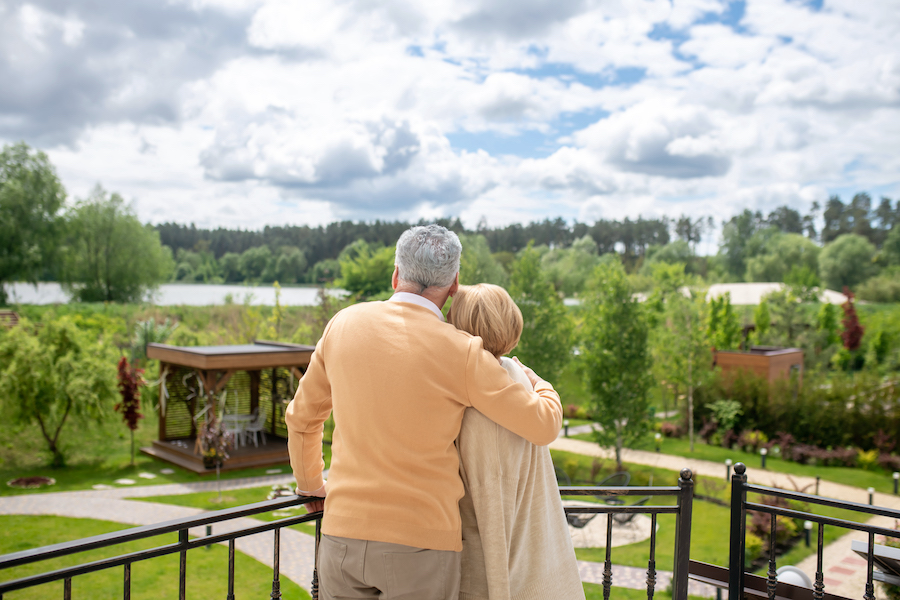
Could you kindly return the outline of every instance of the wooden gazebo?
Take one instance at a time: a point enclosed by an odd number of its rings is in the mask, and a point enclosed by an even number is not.
[[[147,358],[160,360],[159,435],[150,448],[141,448],[143,452],[199,473],[208,472],[195,448],[198,428],[205,422],[207,412],[223,410],[230,415],[247,415],[265,413],[267,444],[240,446],[229,452],[231,457],[222,468],[226,470],[289,463],[284,416],[285,407],[294,395],[297,382],[308,366],[314,346],[265,341],[256,341],[252,344],[213,346],[183,347],[152,343],[148,344]]]

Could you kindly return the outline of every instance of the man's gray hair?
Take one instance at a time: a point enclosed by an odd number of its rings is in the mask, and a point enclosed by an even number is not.
[[[395,264],[398,268],[398,278],[404,282],[418,284],[424,289],[430,287],[450,287],[459,271],[462,247],[458,237],[455,233],[439,225],[432,224],[425,226],[414,226],[403,233],[397,242],[395,256]]]

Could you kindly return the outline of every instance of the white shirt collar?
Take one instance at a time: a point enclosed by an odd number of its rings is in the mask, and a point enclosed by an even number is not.
[[[431,310],[441,321],[445,320],[441,310],[432,302],[426,298],[416,294],[405,292],[397,292],[387,301],[394,302],[400,302],[414,304]]]

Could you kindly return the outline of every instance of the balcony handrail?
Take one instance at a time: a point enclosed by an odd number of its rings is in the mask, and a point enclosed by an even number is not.
[[[743,488],[748,492],[777,497],[830,507],[850,510],[874,515],[900,519],[900,510],[892,508],[835,499],[810,494],[754,484],[744,484]]]
[[[293,496],[291,497],[268,500],[232,508],[203,513],[199,516],[185,517],[145,526],[140,526],[124,530],[17,552],[0,556],[0,570],[31,563],[151,537],[207,525],[247,516],[305,504],[317,498]],[[285,521],[309,516],[301,515],[297,517],[288,517]]]
[[[178,533],[178,541],[131,553],[110,557],[0,583],[0,598],[8,592],[63,580],[63,600],[71,600],[72,577],[116,567],[124,567],[123,596],[128,600],[131,594],[131,567],[133,563],[178,552],[181,556],[179,571],[179,599],[184,600],[186,593],[186,551],[222,542],[228,542],[229,552],[228,579],[228,600],[234,600],[235,539],[268,531],[274,531],[274,553],[272,591],[271,598],[280,599],[280,530],[286,526],[316,521],[316,544],[318,548],[322,512],[303,514],[215,535],[207,528],[207,536],[190,539],[189,533],[191,529],[262,513],[304,505],[318,498],[292,496],[209,512],[202,514],[51,545],[0,556],[0,571],[37,562],[171,533]],[[606,557],[603,580],[604,591],[607,596],[612,585],[611,542],[613,514],[649,514],[651,518],[651,542],[647,576],[648,594],[652,597],[656,581],[655,555],[657,514],[676,514],[675,559],[673,578],[673,600],[687,600],[687,580],[693,495],[692,472],[686,468],[681,473],[678,486],[642,487],[612,487],[566,486],[559,489],[561,496],[596,496],[601,493],[604,497],[631,496],[676,496],[675,506],[613,505],[565,506],[566,514],[599,513],[608,514]],[[317,598],[317,577],[314,571],[312,586],[313,598]]]
[[[825,526],[832,526],[867,533],[868,543],[864,600],[874,600],[874,551],[876,534],[900,539],[900,531],[841,518],[819,515],[807,511],[747,501],[747,494],[752,493],[872,515],[900,518],[900,510],[853,502],[747,483],[746,466],[742,463],[736,463],[731,479],[731,514],[728,580],[729,597],[738,598],[747,590],[745,580],[749,573],[745,573],[746,525],[747,510],[770,514],[769,529],[768,568],[765,579],[766,594],[770,600],[775,600],[780,584],[777,579],[776,535],[777,516],[800,519],[817,524],[816,557],[816,571],[812,594],[813,600],[821,600],[829,594],[825,590],[823,560]]]

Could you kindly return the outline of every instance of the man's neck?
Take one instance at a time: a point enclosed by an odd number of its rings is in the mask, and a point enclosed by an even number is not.
[[[398,285],[394,291],[398,293],[402,292],[414,294],[422,297],[432,302],[441,310],[449,296],[449,290],[445,288],[428,287],[423,290],[417,286],[411,285]]]

